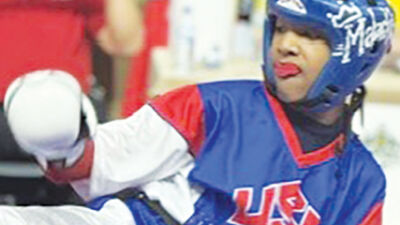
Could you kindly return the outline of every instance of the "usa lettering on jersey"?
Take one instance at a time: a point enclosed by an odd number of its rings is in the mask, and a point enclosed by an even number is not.
[[[316,225],[320,224],[320,216],[314,208],[310,205],[302,192],[300,185],[302,181],[295,181],[289,182],[273,184],[263,188],[261,198],[262,198],[258,208],[258,212],[254,213],[249,212],[250,207],[252,206],[253,196],[253,188],[239,188],[235,190],[234,197],[237,207],[236,211],[232,217],[227,221],[232,224],[243,225]]]

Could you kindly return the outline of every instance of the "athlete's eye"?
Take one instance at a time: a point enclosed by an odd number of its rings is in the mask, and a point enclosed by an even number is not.
[[[297,32],[300,36],[302,36],[312,39],[316,39],[317,37],[318,36],[314,33],[308,30],[301,30]]]
[[[323,35],[318,32],[313,31],[309,30],[300,30],[296,32],[301,36],[314,40],[321,39],[325,39]]]

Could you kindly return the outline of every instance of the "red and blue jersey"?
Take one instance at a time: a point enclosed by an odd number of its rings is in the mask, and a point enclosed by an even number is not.
[[[359,140],[355,134],[350,134],[344,146],[342,134],[324,146],[307,153],[303,149],[297,134],[279,101],[269,94],[262,81],[227,81],[187,86],[168,93],[155,99],[131,116],[123,120],[114,121],[100,126],[92,142],[88,142],[87,148],[82,158],[71,168],[61,171],[48,170],[48,176],[68,180],[79,180],[74,185],[81,195],[90,198],[111,194],[127,188],[137,187],[143,190],[153,199],[158,200],[165,209],[179,221],[188,224],[299,225],[335,225],[339,224],[358,225],[381,225],[381,214],[385,191],[385,178],[380,167]],[[137,224],[164,224],[161,222],[153,222],[152,214],[136,200],[127,202],[135,218]],[[342,155],[335,155],[335,148],[341,145],[345,149]]]
[[[360,224],[366,219],[378,221],[380,216],[378,212],[382,206],[385,190],[385,179],[381,169],[371,155],[353,134],[345,145],[344,155],[335,156],[335,148],[342,140],[341,136],[329,144],[315,151],[305,154],[295,132],[279,102],[267,92],[263,83],[256,81],[239,81],[237,82],[222,82],[185,87],[158,98],[151,103],[158,113],[182,134],[188,142],[195,157],[195,166],[190,175],[191,181],[200,183],[207,188],[231,195],[236,202],[237,209],[226,223],[235,224]],[[364,222],[364,224],[380,224],[371,222]],[[197,209],[200,214],[203,209]]]

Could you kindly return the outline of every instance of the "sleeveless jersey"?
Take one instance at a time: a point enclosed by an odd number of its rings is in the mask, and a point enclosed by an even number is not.
[[[321,149],[305,154],[294,130],[278,101],[268,94],[262,82],[254,81],[235,81],[233,82],[220,82],[183,88],[156,99],[151,104],[160,115],[180,132],[189,143],[196,162],[190,176],[191,181],[201,184],[208,189],[199,201],[196,212],[188,222],[201,220],[200,217],[224,219],[218,216],[228,213],[220,213],[233,207],[226,207],[226,201],[215,201],[218,197],[209,198],[210,191],[219,197],[222,193],[231,196],[235,203],[236,208],[226,221],[211,221],[210,224],[305,224],[309,225],[324,224],[378,224],[384,195],[385,179],[382,171],[371,155],[353,134],[345,146],[344,155],[335,156],[335,147],[341,142],[341,137]]]
[[[101,127],[94,139],[94,145],[89,144],[81,160],[63,174],[58,174],[60,178],[91,178],[78,185],[90,183],[90,188],[81,188],[80,193],[90,193],[89,198],[114,193],[126,188],[140,187],[154,199],[158,199],[167,211],[188,225],[197,224],[292,225],[381,225],[381,213],[385,191],[385,178],[380,167],[354,134],[347,137],[347,142],[344,146],[344,153],[337,156],[334,149],[339,145],[343,145],[343,136],[339,137],[320,149],[307,153],[302,149],[298,136],[282,108],[282,104],[267,92],[262,81],[227,81],[187,86],[168,93],[157,98],[127,119],[112,122]],[[132,212],[137,224],[165,224],[139,199],[132,198],[125,201]],[[205,190],[194,197],[191,185],[199,185]],[[151,191],[148,186],[155,182],[152,188],[161,188]],[[181,168],[188,168],[187,172],[182,173]],[[57,173],[48,172],[54,178]]]

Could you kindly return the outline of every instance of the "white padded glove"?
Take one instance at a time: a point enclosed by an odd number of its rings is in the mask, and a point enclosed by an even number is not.
[[[56,70],[41,70],[32,72],[18,78],[11,84],[7,90],[4,104],[5,114],[12,132],[17,142],[25,152],[35,155],[42,167],[47,168],[47,161],[65,160],[66,166],[73,164],[83,153],[85,142],[85,138],[81,137],[82,124],[86,124],[90,136],[94,135],[97,119],[94,109],[90,101],[82,92],[79,84],[72,75],[62,71]],[[85,121],[81,121],[83,117]]]

